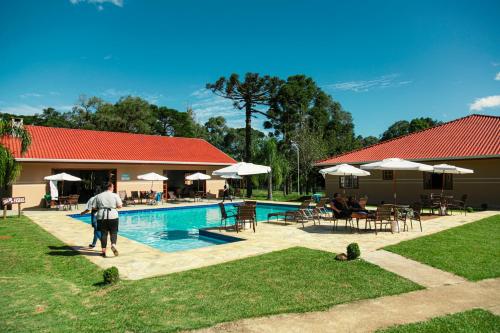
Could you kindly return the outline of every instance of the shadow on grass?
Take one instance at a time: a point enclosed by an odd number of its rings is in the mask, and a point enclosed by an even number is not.
[[[76,246],[71,247],[66,245],[62,245],[64,246],[48,246],[48,248],[53,251],[51,251],[47,252],[48,255],[55,256],[76,256],[80,255],[91,256],[100,256],[100,253],[89,248],[88,247]]]

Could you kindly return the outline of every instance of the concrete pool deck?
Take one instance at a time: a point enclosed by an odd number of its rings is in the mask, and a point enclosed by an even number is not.
[[[250,230],[245,230],[239,233],[232,231],[221,231],[222,234],[240,238],[245,241],[236,242],[184,251],[167,253],[119,235],[118,244],[120,255],[114,258],[111,252],[108,258],[99,257],[100,249],[92,250],[87,247],[92,237],[92,229],[90,225],[67,216],[79,211],[24,211],[23,214],[47,231],[83,255],[101,268],[116,266],[120,271],[121,278],[134,280],[168,274],[208,266],[293,247],[300,246],[332,252],[344,252],[347,245],[352,242],[357,242],[360,246],[363,254],[367,254],[388,245],[434,233],[497,214],[493,211],[476,212],[472,214],[437,217],[423,222],[423,233],[416,228],[407,232],[396,233],[380,232],[376,235],[372,232],[352,233],[342,228],[332,233],[332,225],[328,223],[314,226],[312,222],[307,223],[305,227],[295,224],[258,223],[256,233]],[[198,203],[184,203],[155,206],[143,206],[127,207],[122,210],[131,210],[189,206],[212,205],[217,202]]]

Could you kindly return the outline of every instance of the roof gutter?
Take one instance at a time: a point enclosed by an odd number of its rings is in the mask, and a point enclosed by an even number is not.
[[[478,155],[474,156],[466,156],[448,157],[426,158],[406,159],[412,161],[420,161],[418,162],[427,161],[436,161],[459,160],[466,160],[481,159],[500,158],[500,155]],[[347,161],[341,162],[327,163],[321,162],[313,165],[319,167],[328,166],[332,166],[345,163],[348,164],[362,164],[380,161],[380,159],[371,160],[351,162],[345,162]]]
[[[105,163],[110,164],[114,163],[123,164],[163,164],[186,165],[221,165],[221,166],[234,164],[235,162],[219,163],[221,162],[206,162],[198,161],[194,162],[176,161],[155,161],[133,160],[96,160],[68,159],[55,159],[33,158],[16,158],[15,160],[19,162],[47,162],[70,163]]]

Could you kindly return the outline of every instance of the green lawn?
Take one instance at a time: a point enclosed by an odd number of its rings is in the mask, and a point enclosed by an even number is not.
[[[500,215],[496,215],[485,219],[458,227],[450,229],[431,235],[389,246],[384,249],[446,271],[452,272],[473,281],[500,276]]]
[[[377,331],[377,333],[462,333],[495,333],[499,332],[500,326],[500,316],[496,316],[490,312],[479,309],[472,310],[460,313],[434,318],[428,321],[392,327],[392,328]]]
[[[280,201],[284,202],[288,201],[300,201],[300,199],[304,197],[309,197],[310,199],[311,194],[306,195],[306,194],[299,195],[297,192],[293,192],[288,194],[289,195],[284,195],[284,192],[275,190],[274,192],[273,190],[273,201]],[[252,194],[252,199],[259,200],[267,200],[267,194],[268,194],[267,190],[261,189],[253,189]],[[320,193],[322,192],[317,192]]]
[[[411,291],[422,288],[411,282],[364,261],[338,262],[331,253],[301,248],[295,248],[205,268],[137,281],[122,281],[115,286],[103,287],[98,284],[102,279],[102,271],[83,257],[72,251],[26,218],[10,218],[0,224],[0,332],[99,332],[103,331],[130,332],[165,332],[209,326],[221,322],[276,313],[309,311],[325,309],[335,304]]]

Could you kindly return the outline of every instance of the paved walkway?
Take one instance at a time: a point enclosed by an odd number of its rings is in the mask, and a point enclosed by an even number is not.
[[[394,296],[390,296],[338,305],[333,307],[328,311],[299,314],[288,314],[244,320],[220,324],[210,328],[198,331],[203,333],[226,332],[264,333],[323,332],[370,332],[391,326],[427,320],[434,317],[469,310],[475,308],[482,308],[496,313],[500,312],[500,279],[490,279],[475,283],[469,282],[437,287]]]
[[[394,253],[383,250],[370,252],[362,256],[363,259],[381,267],[396,274],[404,277],[418,284],[429,288],[434,287],[462,283],[466,282],[467,280],[454,274],[435,268],[404,257]]]
[[[92,229],[90,225],[71,218],[66,214],[78,212],[40,211],[26,211],[23,213],[40,226],[87,257],[91,261],[102,268],[117,266],[123,278],[132,280],[168,274],[203,267],[276,251],[296,246],[300,246],[332,252],[345,252],[346,247],[349,243],[358,242],[361,248],[362,253],[367,254],[385,246],[409,239],[420,237],[481,219],[499,213],[490,211],[478,212],[473,214],[438,217],[423,222],[423,233],[416,229],[399,233],[381,232],[376,235],[372,232],[353,233],[342,228],[332,233],[332,225],[328,223],[316,226],[311,223],[306,224],[305,228],[295,224],[279,225],[268,223],[258,223],[257,232],[246,230],[237,234],[233,232],[222,231],[223,234],[234,236],[244,239],[243,241],[179,252],[167,253],[124,237],[118,236],[118,242],[120,257],[103,258],[99,256],[99,250],[91,250],[86,247],[92,236]],[[137,206],[128,209],[153,209],[158,207]],[[174,206],[183,206],[196,205],[192,203],[181,203]],[[175,207],[170,203],[168,207]]]

